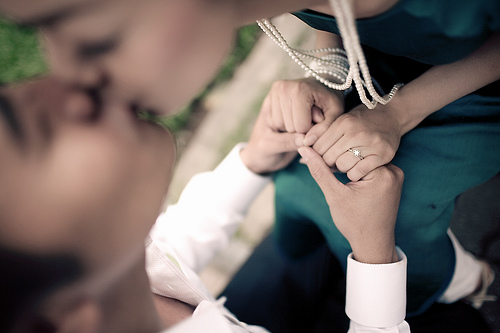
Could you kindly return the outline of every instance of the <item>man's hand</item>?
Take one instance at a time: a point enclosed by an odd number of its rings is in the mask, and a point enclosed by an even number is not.
[[[240,152],[240,156],[244,164],[252,171],[258,174],[266,174],[280,169],[288,165],[297,155],[297,148],[303,145],[304,135],[297,133],[280,132],[275,124],[271,115],[271,100],[269,96],[264,101],[259,115],[256,121],[247,146]]]
[[[398,257],[395,250],[394,230],[404,176],[402,170],[393,165],[378,167],[359,181],[342,184],[332,173],[329,167],[320,156],[311,147],[303,147],[298,150],[309,169],[313,177],[319,185],[323,192],[330,209],[333,221],[338,229],[350,243],[354,257],[357,261],[376,264],[387,263],[398,261]]]
[[[304,134],[312,130],[311,134],[318,138],[323,132],[327,130],[334,120],[344,112],[343,96],[343,92],[337,92],[328,88],[313,78],[307,78],[296,80],[284,80],[275,82],[272,87],[268,96],[271,101],[271,114],[273,123],[277,130],[291,133],[295,132]]]

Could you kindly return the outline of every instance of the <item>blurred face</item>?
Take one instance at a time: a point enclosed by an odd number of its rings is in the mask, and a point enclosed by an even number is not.
[[[56,79],[46,78],[22,85],[0,88],[0,185],[0,244],[23,251],[43,254],[66,252],[75,253],[89,270],[113,270],[115,266],[121,269],[133,258],[137,259],[144,249],[144,239],[159,213],[168,184],[174,156],[173,142],[169,134],[159,126],[139,121],[132,110],[117,102],[107,102],[101,103],[90,95],[65,85]]]
[[[178,109],[204,87],[212,77],[231,47],[234,28],[234,15],[225,1],[187,0],[179,1],[159,0],[1,0],[0,11],[21,23],[32,24],[40,27],[54,73],[67,80],[88,86],[98,86],[105,92],[105,96],[164,114],[170,113]]]

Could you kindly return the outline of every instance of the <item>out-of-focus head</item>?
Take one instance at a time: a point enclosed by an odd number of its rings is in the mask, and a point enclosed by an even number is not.
[[[3,266],[1,283],[12,284],[25,280],[28,284],[22,290],[33,287],[33,298],[42,295],[34,286],[39,285],[52,288],[69,283],[72,287],[52,299],[60,305],[85,296],[94,297],[107,291],[143,259],[144,239],[160,211],[167,190],[174,158],[172,137],[160,126],[138,120],[134,111],[117,102],[101,102],[96,95],[68,86],[53,78],[45,78],[27,83],[0,88],[0,191],[0,261]],[[30,287],[28,281],[36,281]],[[51,282],[52,273],[55,283]]]
[[[34,25],[40,28],[53,72],[61,78],[88,87],[100,87],[107,96],[165,114],[174,112],[208,83],[230,49],[236,25],[232,7],[226,1],[186,0],[181,1],[159,0],[15,0],[3,0],[0,4],[0,13],[22,24]]]

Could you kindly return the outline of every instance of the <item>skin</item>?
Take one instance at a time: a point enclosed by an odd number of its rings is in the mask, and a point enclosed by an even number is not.
[[[182,2],[154,0],[140,2],[129,0],[84,1],[80,0],[63,1],[59,0],[46,1],[43,5],[24,0],[3,2],[0,10],[19,22],[39,26],[53,73],[66,81],[87,87],[98,87],[104,96],[166,114],[174,112],[202,89],[212,77],[230,50],[234,34],[231,9],[216,2],[197,1],[191,0]],[[62,15],[52,18],[62,10],[66,10]]]
[[[14,232],[7,232],[11,237],[0,236],[3,242],[30,243],[33,250],[50,251],[58,247],[52,244],[52,229],[67,229],[68,247],[79,237],[93,239],[98,235],[106,235],[110,231],[100,224],[108,219],[131,227],[123,239],[141,239],[147,234],[148,226],[135,226],[135,220],[153,220],[159,211],[162,199],[167,189],[174,152],[173,140],[163,128],[138,120],[133,112],[119,103],[105,103],[100,106],[87,94],[69,87],[54,79],[49,78],[22,85],[0,89],[0,94],[7,98],[23,132],[24,141],[18,142],[13,138],[6,123],[2,118],[0,137],[2,157],[0,178],[5,187],[12,189],[11,194],[2,193],[2,217],[23,229],[29,220],[42,220],[44,227],[32,235],[18,235]],[[80,215],[96,220],[86,231],[75,228],[60,228],[65,222]],[[136,197],[129,192],[128,188],[148,196],[145,207],[136,203]],[[133,215],[129,218],[117,208],[125,205],[134,207]],[[126,247],[125,242],[115,242],[116,250],[109,251],[110,256]],[[95,247],[95,255],[101,252],[100,246],[91,243],[88,247]],[[20,201],[21,193],[30,193],[34,200],[29,197]],[[117,216],[105,212],[110,206]],[[25,201],[34,206],[27,210]],[[70,207],[67,209],[55,209],[60,207]]]
[[[72,83],[100,89],[104,95],[131,105],[164,114],[170,114],[188,101],[208,83],[230,48],[235,28],[258,19],[307,8],[331,15],[336,15],[326,0],[255,1],[245,2],[234,0],[189,0],[181,2],[158,0],[135,1],[131,0],[50,0],[42,2],[31,0],[4,0],[0,5],[0,11],[18,22],[40,26],[54,74]],[[359,180],[372,170],[391,161],[398,149],[401,136],[417,126],[423,119],[443,106],[500,78],[499,34],[493,36],[481,48],[468,57],[453,64],[436,66],[404,87],[387,106],[378,105],[370,116],[362,105],[341,116],[343,109],[342,97],[326,96],[329,92],[312,81],[302,80],[274,86],[270,93],[274,95],[272,104],[274,117],[282,118],[284,130],[306,134],[304,144],[313,147],[331,167],[346,173],[351,180]],[[398,0],[353,0],[353,17],[360,19],[379,15],[394,6]],[[318,47],[341,45],[338,36],[318,32]],[[324,112],[325,121],[312,128],[311,111],[315,105]],[[365,158],[361,160],[347,151],[350,147],[359,149]],[[289,93],[300,90],[300,94]]]
[[[212,78],[231,48],[236,28],[264,17],[271,17],[284,13],[309,8],[332,14],[327,0],[256,1],[246,2],[231,0],[189,0],[183,1],[147,0],[139,2],[132,0],[51,0],[42,2],[31,0],[4,0],[0,5],[0,12],[19,23],[40,27],[52,73],[69,82],[87,87],[97,87],[107,97],[163,114],[168,114],[178,109],[196,95]],[[365,17],[382,12],[394,4],[398,0],[378,0],[374,1],[355,1],[354,8],[357,17]]]
[[[84,267],[85,275],[80,281],[59,291],[47,299],[41,310],[45,316],[61,328],[60,332],[95,332],[118,331],[112,328],[119,322],[133,332],[138,318],[148,327],[162,327],[155,311],[151,293],[143,293],[150,287],[144,269],[144,240],[159,213],[169,183],[175,152],[172,137],[162,128],[156,125],[139,121],[131,111],[119,103],[97,103],[86,93],[68,86],[52,77],[24,84],[0,89],[0,96],[7,101],[21,131],[21,141],[4,117],[6,110],[0,116],[0,181],[2,185],[0,192],[1,245],[20,251],[45,255],[71,253],[78,257]],[[128,313],[123,321],[103,320]],[[144,306],[144,313],[130,311],[136,306]],[[111,308],[105,304],[121,304]],[[129,287],[131,293],[123,293]]]
[[[235,2],[190,0],[182,2],[155,0],[139,2],[131,0],[49,0],[42,3],[29,0],[5,0],[0,5],[0,11],[20,23],[38,26],[55,75],[74,86],[67,86],[53,79],[15,88],[2,89],[1,93],[9,95],[26,136],[26,142],[16,142],[9,129],[1,131],[0,143],[2,155],[0,172],[5,191],[0,192],[2,222],[1,244],[28,252],[47,253],[67,252],[76,253],[85,265],[87,274],[83,280],[51,296],[42,307],[45,316],[59,326],[61,332],[157,331],[189,316],[191,310],[175,300],[152,298],[144,269],[143,240],[157,215],[167,188],[174,154],[172,139],[161,128],[137,121],[135,112],[139,107],[170,115],[196,94],[210,79],[230,49],[235,27],[262,17],[324,4],[317,0],[243,4]],[[297,153],[297,134],[263,145],[256,134],[241,155],[248,163],[254,153],[271,165],[248,165],[254,172],[267,173],[286,165]],[[80,88],[98,89],[104,98],[102,109],[96,108],[92,101]],[[267,121],[261,121],[255,132],[277,138],[280,133]],[[163,312],[178,315],[163,317],[153,310],[155,306]],[[385,255],[376,262],[389,262]],[[108,307],[119,303],[121,307]],[[253,149],[255,143],[261,149]]]
[[[98,87],[106,96],[164,114],[171,113],[187,102],[209,82],[231,48],[235,31],[238,27],[264,17],[269,17],[308,7],[329,12],[328,1],[322,0],[261,1],[244,2],[233,0],[189,0],[180,2],[160,0],[147,0],[139,2],[131,0],[49,0],[42,3],[32,0],[4,0],[0,5],[0,12],[20,23],[39,26],[53,73],[66,81],[89,87]],[[372,5],[367,7],[355,5],[355,10],[359,16],[369,15],[373,13]],[[396,0],[379,0],[383,9]]]
[[[0,117],[0,198],[0,246],[38,255],[69,253],[81,260],[85,272],[81,279],[50,294],[41,304],[40,315],[55,325],[59,332],[159,332],[192,315],[193,308],[180,301],[152,294],[144,266],[144,240],[160,210],[167,190],[175,156],[173,140],[163,128],[138,120],[133,111],[118,103],[99,103],[86,92],[67,85],[54,78],[45,78],[24,84],[0,88],[0,95],[3,100]],[[375,263],[386,263],[398,259],[388,255],[393,249],[393,231],[399,190],[403,177],[390,177],[392,168],[383,168],[367,181],[350,188],[341,184],[330,186],[331,180],[313,171],[317,160],[302,153],[336,214],[335,221],[351,242],[357,259]],[[242,160],[262,160],[255,170],[266,174],[284,166],[294,158],[304,136],[273,131],[270,107],[264,105],[247,146],[241,153]],[[333,198],[341,195],[352,205],[367,208],[354,216],[352,206],[335,206]],[[368,239],[359,233],[371,227],[378,232]],[[8,113],[16,120],[17,126],[6,120]],[[391,196],[381,194],[387,192],[396,194]]]
[[[385,105],[378,104],[373,110],[368,110],[365,105],[360,105],[344,113],[343,96],[327,88],[308,78],[289,81],[280,81],[274,84],[269,94],[273,99],[273,114],[280,129],[305,134],[304,145],[313,147],[316,152],[321,155],[329,166],[346,174],[353,181],[359,180],[377,168],[390,162],[394,157],[399,147],[401,137],[413,129],[428,116],[454,101],[490,83],[500,79],[500,33],[495,33],[479,48],[468,56],[453,63],[435,66],[400,89],[389,103]],[[341,46],[338,36],[318,31],[317,48]],[[318,106],[325,114],[325,120],[318,124],[311,122],[311,110]],[[361,159],[348,152],[348,148],[359,149],[364,158]]]
[[[82,262],[85,273],[80,280],[55,292],[42,303],[40,310],[41,316],[53,323],[62,332],[155,332],[174,325],[191,315],[194,309],[180,301],[152,294],[144,267],[144,240],[162,208],[175,158],[175,149],[173,139],[166,130],[154,124],[140,121],[133,110],[118,102],[103,102],[85,91],[67,85],[55,78],[45,78],[0,89],[0,181],[2,185],[0,192],[1,245],[21,252],[42,255],[73,254]],[[267,122],[259,121],[246,149],[241,154],[251,160],[260,159],[269,162],[260,165],[262,173],[269,173],[289,163],[296,156],[297,144],[289,145],[291,134],[266,131]],[[272,144],[263,145],[260,134],[266,132],[272,137]],[[261,119],[267,119],[264,112]]]

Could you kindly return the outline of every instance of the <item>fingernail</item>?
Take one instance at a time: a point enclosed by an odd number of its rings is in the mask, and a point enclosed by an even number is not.
[[[308,152],[306,147],[300,147],[298,150],[298,152],[302,158],[303,163],[307,163],[308,161]]]
[[[311,146],[317,141],[317,137],[314,135],[310,135],[312,136],[308,136],[304,139],[303,144],[306,146]]]
[[[304,136],[302,135],[298,135],[295,139],[295,143],[297,146],[298,147],[304,146]]]

